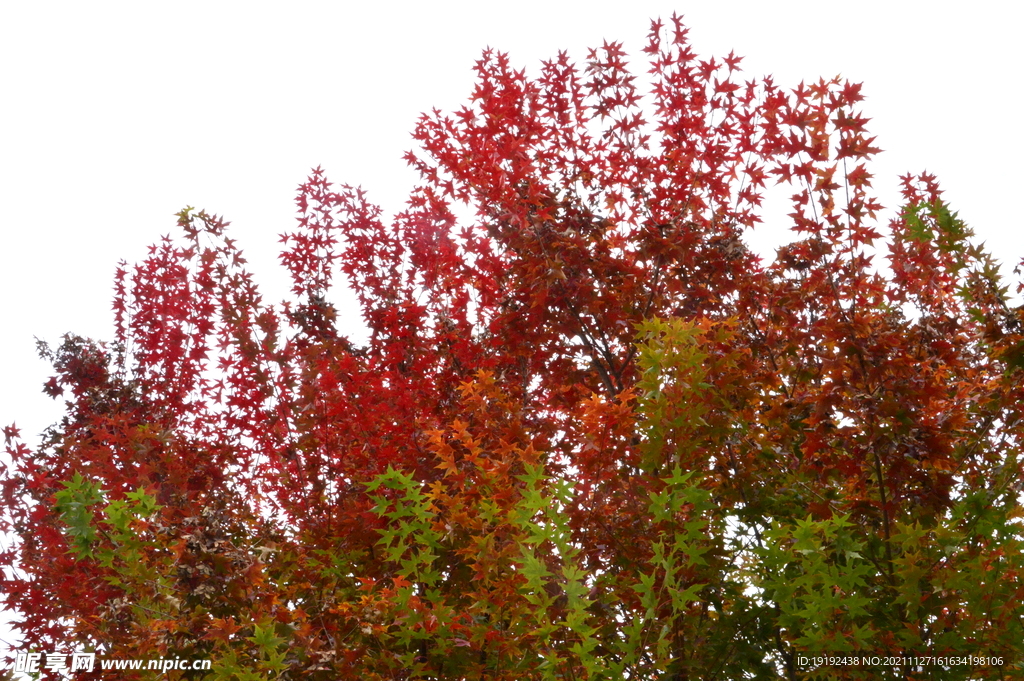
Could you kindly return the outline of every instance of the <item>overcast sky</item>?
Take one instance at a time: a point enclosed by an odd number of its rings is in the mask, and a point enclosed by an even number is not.
[[[1022,12],[1015,3],[874,2],[561,2],[279,3],[221,2],[117,3],[95,2],[8,2],[0,12],[0,252],[2,256],[0,311],[0,425],[17,422],[29,439],[60,415],[59,406],[39,392],[49,370],[35,355],[33,336],[56,342],[67,331],[100,339],[111,338],[111,280],[118,260],[139,260],[148,244],[175,230],[175,213],[187,204],[226,216],[254,268],[271,281],[270,297],[282,295],[276,263],[277,235],[293,226],[295,189],[313,166],[323,166],[332,181],[362,185],[387,212],[399,210],[414,177],[401,159],[418,113],[434,107],[451,110],[465,101],[472,85],[471,67],[486,45],[509,52],[513,62],[535,72],[540,61],[564,49],[579,60],[605,39],[622,41],[644,71],[641,51],[651,17],[683,13],[701,55],[745,54],[748,78],[772,73],[782,86],[838,74],[865,83],[863,108],[884,152],[874,167],[879,195],[891,207],[899,173],[928,170],[938,175],[952,204],[1007,263],[1024,256],[1019,207],[1023,150],[1021,118]]]
[[[283,3],[219,2],[37,2],[6,2],[0,10],[0,291],[0,425],[17,422],[29,439],[60,415],[60,406],[40,393],[49,368],[35,357],[34,336],[56,343],[64,332],[111,339],[111,282],[117,261],[142,258],[147,245],[175,229],[174,213],[188,204],[224,215],[255,269],[268,277],[271,298],[281,295],[283,279],[275,271],[277,235],[293,227],[295,187],[319,164],[335,182],[361,184],[387,212],[399,210],[414,178],[401,159],[418,113],[434,107],[453,109],[466,100],[472,84],[471,67],[486,45],[510,52],[513,63],[532,69],[562,48],[582,62],[588,48],[607,40],[621,40],[643,70],[641,50],[651,17],[683,13],[694,44],[702,55],[742,54],[748,78],[772,73],[783,86],[838,74],[865,83],[863,108],[884,151],[873,168],[882,201],[892,206],[898,174],[928,170],[938,175],[951,203],[1006,263],[1016,263],[1024,253],[1020,209],[1022,141],[1021,122],[1022,12],[1015,3],[863,2],[558,2]]]

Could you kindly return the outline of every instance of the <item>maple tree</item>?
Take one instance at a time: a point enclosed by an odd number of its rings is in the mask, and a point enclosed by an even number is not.
[[[188,208],[178,215],[181,236],[156,243],[146,259],[116,275],[116,339],[107,345],[71,335],[42,351],[56,371],[44,390],[67,403],[66,415],[34,450],[7,427],[3,529],[19,537],[2,555],[5,606],[20,614],[25,650],[92,650],[123,658],[165,656],[212,659],[211,679],[597,679],[1010,678],[1020,673],[1024,584],[1020,515],[1024,320],[997,268],[927,174],[903,178],[903,208],[887,226],[878,219],[867,163],[878,150],[858,109],[861,87],[838,78],[785,90],[768,78],[744,81],[738,57],[702,60],[692,52],[679,18],[649,33],[649,85],[639,86],[618,43],[592,50],[582,68],[561,53],[530,78],[500,52],[484,52],[470,103],[456,112],[423,115],[407,160],[421,175],[405,211],[387,223],[359,188],[332,185],[318,168],[299,189],[299,226],[281,239],[294,297],[278,306],[265,302],[221,218]],[[810,669],[799,655],[857,652],[998,655],[1001,665]],[[760,222],[763,194],[772,181],[792,190],[792,240],[766,263],[748,249],[744,236]],[[330,300],[338,271],[359,300],[369,340],[351,343]]]

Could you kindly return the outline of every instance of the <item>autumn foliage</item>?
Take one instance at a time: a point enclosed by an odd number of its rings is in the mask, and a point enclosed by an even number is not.
[[[6,428],[9,463],[1,473],[5,530],[19,537],[2,555],[5,606],[20,615],[25,650],[95,650],[122,658],[209,657],[214,679],[592,679],[1017,678],[1024,642],[1021,445],[1024,434],[1024,320],[997,268],[927,174],[903,178],[903,207],[886,226],[871,192],[869,161],[878,150],[860,111],[860,86],[836,79],[784,90],[769,79],[743,80],[738,57],[702,60],[692,53],[679,20],[652,26],[642,87],[619,44],[604,44],[578,66],[562,53],[530,78],[499,52],[484,52],[469,105],[421,117],[408,160],[421,176],[404,211],[388,222],[359,189],[331,184],[318,168],[298,191],[299,225],[281,238],[294,296],[280,305],[265,301],[221,218],[187,208],[179,214],[180,235],[155,244],[144,261],[117,274],[115,341],[105,344],[70,335],[44,352],[56,370],[45,390],[67,403],[66,415],[34,450]],[[817,670],[798,664],[799,655],[845,652],[1000,655],[1004,665]],[[791,238],[768,263],[747,248],[746,235],[759,224],[764,192],[777,184],[792,195]],[[343,284],[357,295],[369,340],[354,344],[330,300]]]

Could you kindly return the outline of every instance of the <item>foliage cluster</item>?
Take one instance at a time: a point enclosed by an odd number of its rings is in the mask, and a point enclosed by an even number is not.
[[[20,613],[26,649],[90,649],[121,658],[169,656],[213,659],[212,679],[593,679],[1016,678],[1024,644],[1021,509],[1023,313],[1013,308],[995,262],[976,245],[929,175],[903,178],[903,211],[880,226],[867,163],[876,150],[859,109],[860,87],[837,78],[785,91],[769,79],[742,81],[738,58],[700,60],[676,18],[649,33],[650,87],[641,92],[619,44],[605,44],[578,67],[561,53],[532,77],[512,68],[505,54],[487,51],[476,66],[477,84],[467,107],[422,116],[408,160],[422,177],[405,210],[388,223],[358,188],[331,185],[318,168],[298,192],[299,228],[281,238],[295,297],[279,306],[264,301],[222,219],[187,208],[179,214],[180,238],[161,240],[141,263],[117,272],[115,342],[107,345],[72,336],[45,352],[56,369],[46,391],[67,401],[67,414],[36,450],[5,429],[9,464],[2,470],[3,530],[20,536],[1,556],[5,606]],[[799,655],[846,652],[1002,655],[1003,666],[812,670],[798,665]],[[792,189],[792,239],[766,264],[745,246],[769,181]],[[358,298],[370,338],[358,346],[343,335],[330,296],[337,271]]]

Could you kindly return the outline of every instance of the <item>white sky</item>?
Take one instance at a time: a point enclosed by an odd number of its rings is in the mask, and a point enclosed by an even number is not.
[[[874,165],[875,186],[887,207],[893,205],[898,174],[927,170],[937,174],[951,203],[1006,264],[1024,256],[1020,198],[1024,144],[1021,121],[1024,11],[1018,3],[977,0],[973,3],[888,1],[578,1],[329,3],[195,2],[36,2],[0,5],[0,413],[0,426],[17,422],[29,439],[60,416],[60,405],[40,393],[49,368],[35,356],[34,335],[56,344],[66,331],[105,340],[112,337],[112,278],[117,261],[141,259],[147,245],[176,230],[174,214],[188,204],[224,215],[257,273],[274,275],[269,298],[278,299],[284,289],[276,262],[277,236],[294,225],[294,189],[319,164],[334,182],[362,185],[388,213],[400,209],[414,176],[401,159],[418,113],[435,107],[450,110],[468,100],[473,64],[487,45],[510,53],[513,63],[535,72],[540,61],[565,48],[579,62],[605,39],[622,41],[640,70],[650,17],[683,13],[696,51],[705,57],[737,51],[748,78],[772,73],[784,87],[838,74],[865,83],[863,109],[884,152]]]

